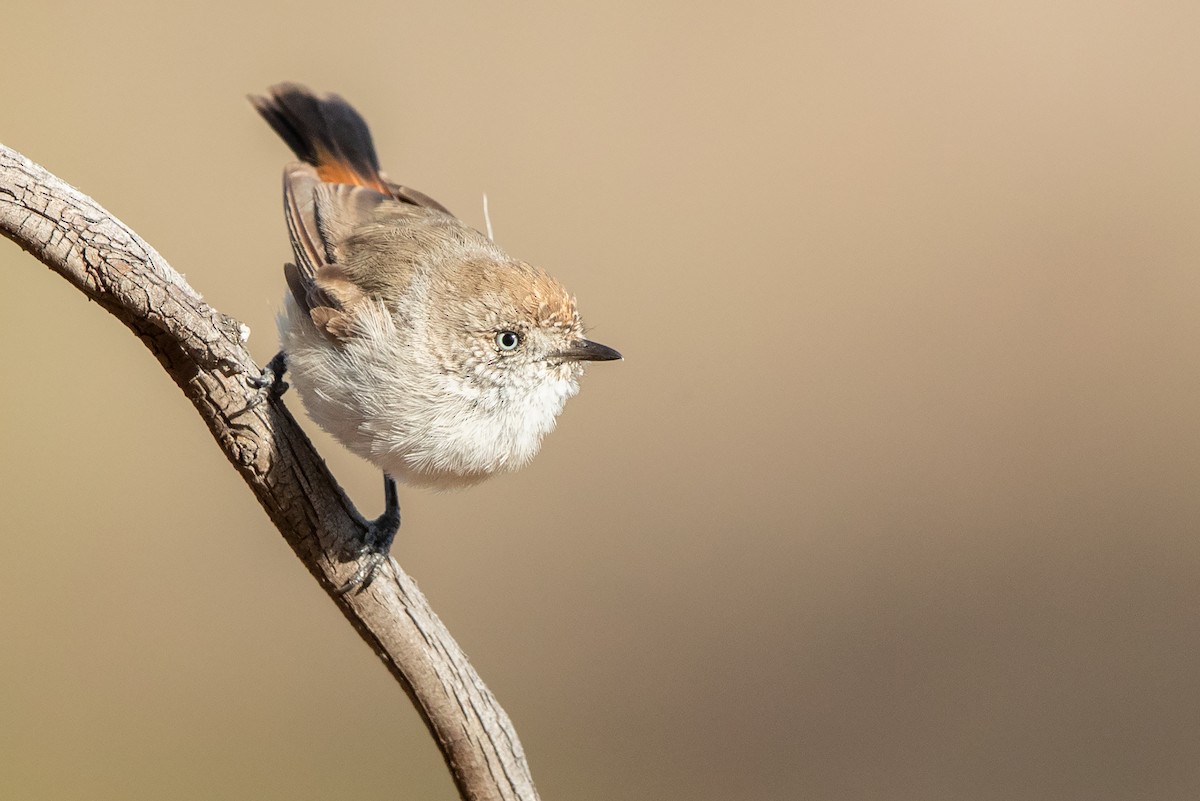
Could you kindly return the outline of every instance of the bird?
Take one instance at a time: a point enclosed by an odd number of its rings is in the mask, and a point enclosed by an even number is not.
[[[620,352],[587,338],[574,296],[547,272],[507,254],[490,237],[467,225],[427,194],[393,182],[381,171],[370,131],[363,117],[337,93],[319,94],[290,81],[271,86],[264,95],[249,95],[250,103],[297,157],[283,171],[284,214],[294,259],[283,267],[288,290],[278,320],[282,349],[252,383],[278,395],[287,389],[286,372],[313,422],[384,473],[385,511],[368,525],[358,556],[358,568],[341,589],[366,588],[388,554],[401,521],[396,483],[439,490],[466,488],[497,474],[522,468],[535,456],[568,399],[577,393],[586,362],[620,360]]]

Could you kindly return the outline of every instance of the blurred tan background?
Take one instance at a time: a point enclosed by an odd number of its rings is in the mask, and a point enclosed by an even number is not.
[[[287,247],[278,186],[287,151],[242,98],[284,78],[343,93],[369,118],[387,171],[481,225],[486,190],[499,243],[559,276],[578,296],[595,338],[623,350],[625,363],[595,366],[532,467],[460,495],[403,491],[405,524],[393,553],[417,579],[515,721],[545,799],[1179,799],[1200,797],[1200,190],[1200,6],[1189,2],[815,3],[541,5],[360,3],[24,3],[6,11],[0,139],[91,194],[155,245],[218,308],[248,323],[260,362],[272,356]],[[452,799],[455,791],[414,710],[285,546],[153,357],[111,317],[6,241],[0,307],[0,479],[5,551],[0,573],[0,799]],[[317,439],[333,470],[368,515],[382,505],[378,474],[324,437]]]

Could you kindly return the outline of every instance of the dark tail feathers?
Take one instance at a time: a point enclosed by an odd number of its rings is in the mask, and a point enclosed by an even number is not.
[[[270,88],[266,96],[249,96],[250,102],[299,159],[315,167],[321,179],[326,182],[355,184],[372,188],[386,194],[391,193],[380,174],[379,164],[367,124],[355,109],[337,94],[331,94],[321,97],[302,85],[282,82]]]

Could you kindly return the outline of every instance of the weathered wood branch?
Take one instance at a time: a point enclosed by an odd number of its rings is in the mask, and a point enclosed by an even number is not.
[[[117,317],[142,340],[195,407],[228,458],[291,547],[372,650],[378,654],[415,705],[442,752],[462,798],[472,801],[534,801],[537,797],[523,752],[512,724],[410,577],[391,561],[365,591],[341,595],[336,591],[354,571],[353,553],[366,525],[284,405],[246,382],[260,370],[244,347],[245,327],[211,307],[148,244],[91,199],[9,148],[0,145],[0,231]]]

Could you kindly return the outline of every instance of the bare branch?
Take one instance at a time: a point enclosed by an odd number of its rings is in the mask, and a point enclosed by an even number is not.
[[[377,653],[416,706],[442,752],[462,798],[472,801],[534,801],[538,797],[513,725],[409,576],[393,562],[364,592],[339,595],[336,591],[355,570],[349,558],[364,531],[364,523],[286,408],[247,384],[247,377],[259,375],[259,369],[243,346],[246,328],[211,307],[141,238],[86,196],[12,150],[0,145],[0,231],[116,316],[146,344],[198,411],[222,449],[283,536],[373,651]]]

